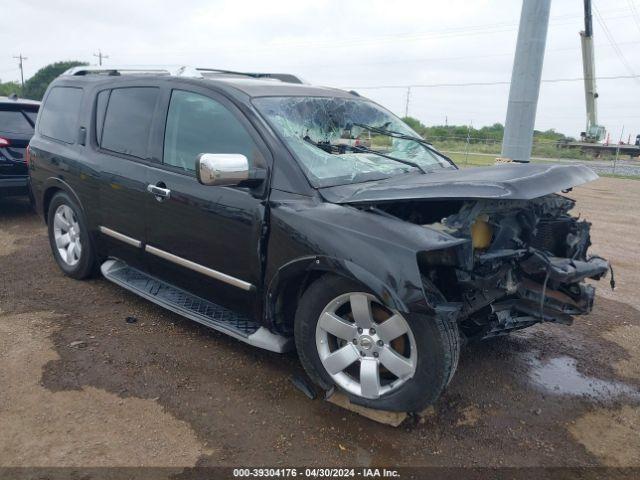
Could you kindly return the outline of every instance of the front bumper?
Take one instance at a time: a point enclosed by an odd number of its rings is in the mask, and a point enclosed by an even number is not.
[[[586,260],[576,260],[568,258],[562,258],[545,255],[541,252],[533,252],[535,253],[520,264],[523,271],[529,275],[543,275],[548,276],[550,280],[562,283],[573,283],[580,282],[587,278],[598,280],[604,276],[610,269],[609,263],[605,260],[599,257],[592,257]]]
[[[525,257],[503,263],[501,269],[493,275],[482,279],[474,275],[465,276],[464,280],[467,287],[463,296],[459,316],[468,337],[486,338],[501,335],[542,322],[551,322],[569,325],[573,323],[573,316],[589,314],[593,308],[596,288],[584,281],[588,279],[598,280],[604,277],[610,269],[609,262],[596,256],[583,260],[575,260],[551,256],[531,248]]]

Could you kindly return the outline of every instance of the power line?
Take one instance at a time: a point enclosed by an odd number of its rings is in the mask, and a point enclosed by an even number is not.
[[[277,42],[264,45],[238,46],[232,43],[231,47],[238,53],[249,51],[252,53],[266,51],[281,54],[281,49],[286,47],[297,48],[323,48],[364,47],[380,44],[386,45],[392,42],[401,42],[442,38],[451,38],[510,32],[517,29],[519,23],[501,22],[502,23],[484,24],[450,28],[412,33],[405,33],[381,35],[377,34],[374,39],[367,37],[354,37],[340,41],[331,42],[315,41],[302,41],[296,40]],[[566,15],[552,17],[549,28],[573,24],[575,19],[582,18],[582,15]],[[185,52],[203,54],[218,51],[207,48],[201,50],[190,48],[186,50],[182,49],[173,50],[169,49],[163,49],[162,54],[173,54]],[[611,20],[628,17],[628,13],[624,15],[614,15],[606,18]],[[605,10],[605,13],[618,13],[619,9]]]
[[[423,84],[399,85],[382,85],[341,87],[347,89],[373,90],[382,89],[397,89],[420,88],[458,87],[483,86],[505,85],[509,85],[511,81],[490,81],[486,82],[445,83]],[[594,77],[598,80],[639,79],[640,75],[632,74],[634,75],[626,75],[604,76]],[[561,78],[543,79],[542,83],[556,83],[580,81],[584,81],[584,77],[575,77],[571,78]]]
[[[640,83],[640,80],[638,80],[634,70],[628,62],[620,48],[615,39],[611,33],[604,19],[600,13],[598,8],[594,3],[593,7],[598,21],[603,29],[603,30],[614,50],[630,75],[634,76],[636,78],[636,82]]]
[[[18,64],[20,69],[21,81],[21,86],[24,87],[24,80],[23,65],[23,61],[29,59],[26,57],[22,57],[24,56],[20,53],[18,56],[14,56],[12,57],[19,60]]]
[[[640,15],[633,0],[628,0],[629,6],[631,10],[634,21],[639,30],[640,30]]]
[[[471,55],[429,57],[397,59],[389,60],[359,61],[347,61],[343,63],[334,62],[328,63],[300,63],[284,64],[287,68],[306,67],[313,67],[360,66],[380,65],[403,64],[450,61],[491,58],[508,57],[513,57],[514,51],[509,52]],[[552,52],[575,52],[580,50],[580,47],[565,47],[561,48],[553,48],[545,50],[547,55]],[[636,45],[640,44],[640,40],[619,42],[619,45]],[[611,45],[603,44],[602,47],[614,48]]]

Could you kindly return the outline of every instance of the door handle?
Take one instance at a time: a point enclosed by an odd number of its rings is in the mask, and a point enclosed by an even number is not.
[[[156,200],[161,201],[161,202],[165,200],[170,198],[171,189],[164,188],[164,183],[160,182],[159,185],[148,184],[147,191],[155,196]]]

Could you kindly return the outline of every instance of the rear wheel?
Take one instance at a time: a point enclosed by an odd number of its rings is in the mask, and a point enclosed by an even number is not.
[[[296,315],[295,326],[296,345],[302,364],[312,379],[325,388],[336,386],[348,395],[353,402],[373,408],[396,411],[419,411],[437,399],[450,380],[456,368],[459,351],[459,339],[457,325],[438,318],[414,315],[404,315],[388,308],[374,295],[357,284],[339,277],[325,276],[313,283],[302,296]]]
[[[94,272],[95,258],[85,221],[77,204],[64,192],[56,193],[50,203],[48,213],[48,232],[50,244],[54,257],[59,267],[66,275],[78,279],[83,279],[88,277]]]

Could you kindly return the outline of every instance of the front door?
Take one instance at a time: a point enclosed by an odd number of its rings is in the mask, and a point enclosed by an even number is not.
[[[171,92],[164,131],[162,163],[149,169],[149,189],[155,193],[150,206],[145,254],[153,274],[164,280],[221,305],[256,317],[260,312],[255,308],[261,286],[261,239],[265,208],[261,195],[264,185],[258,191],[247,188],[204,186],[197,181],[195,174],[195,160],[199,153],[238,153],[246,155],[251,165],[264,165],[267,153],[254,130],[232,103],[205,90],[200,92],[175,89]]]

